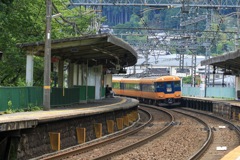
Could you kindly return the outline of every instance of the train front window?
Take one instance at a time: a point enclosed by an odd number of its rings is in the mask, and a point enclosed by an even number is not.
[[[171,82],[167,82],[166,87],[166,91],[168,92],[172,92],[172,87]]]
[[[181,91],[181,85],[180,81],[175,81],[174,84],[174,90],[177,91]]]
[[[158,92],[163,92],[164,90],[164,83],[162,82],[157,82],[156,84],[155,82],[155,87],[156,87],[155,91]]]
[[[180,81],[175,81],[174,83],[174,87],[180,87]]]

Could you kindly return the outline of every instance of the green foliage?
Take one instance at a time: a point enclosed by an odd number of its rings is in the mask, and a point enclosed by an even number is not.
[[[5,114],[9,114],[17,112],[25,112],[34,111],[38,111],[43,110],[43,107],[39,106],[36,106],[32,104],[29,104],[27,108],[21,109],[13,109],[12,106],[12,101],[8,101],[8,109],[3,113]]]
[[[8,102],[8,109],[3,113],[9,114],[14,112],[12,108],[12,101],[10,99]]]
[[[34,104],[29,104],[27,109],[24,109],[24,111],[36,111],[43,110],[43,107],[32,105]]]
[[[14,112],[12,110],[8,110],[8,109],[3,113],[6,114],[10,114]]]
[[[141,19],[138,15],[134,14],[132,15],[131,16],[130,21],[124,24],[119,24],[116,26],[114,27],[118,28],[122,28],[124,29],[118,29],[113,31],[118,34],[132,33],[141,34],[139,33],[144,33],[144,31],[135,32],[137,31],[134,29],[128,29],[126,30],[125,28],[139,28],[144,26],[143,21],[144,23],[144,17],[142,18]],[[144,42],[146,43],[147,41],[147,36],[137,36],[125,35],[127,36],[122,36],[123,39],[129,43],[134,43],[136,41],[141,42],[139,41]]]
[[[24,109],[18,109],[16,110],[14,111],[16,112],[24,112]]]
[[[0,49],[3,53],[3,59],[0,63],[0,86],[24,86],[25,77],[26,73],[26,53],[16,46],[16,44],[30,42],[45,41],[46,11],[46,6],[45,1],[41,0],[33,0],[35,1],[27,0],[16,1],[8,0],[4,0],[4,3],[0,3]],[[92,22],[101,22],[105,20],[104,18],[98,18],[94,11],[89,9],[85,9],[82,7],[77,7],[70,10],[67,8],[70,0],[53,0],[54,7],[53,8],[53,14],[60,12],[62,15],[62,17],[52,19],[52,25],[51,38],[54,39],[64,38],[83,35],[86,34],[96,33],[95,29],[90,27]],[[43,59],[35,56],[34,61],[34,85],[42,85],[43,81]]]
[[[20,86],[22,87],[27,86],[25,80],[21,78],[18,78],[17,83],[16,81],[17,85],[17,86],[21,87]]]
[[[185,84],[191,84],[192,82],[192,76],[186,76],[188,77],[183,77],[182,79],[182,83]]]

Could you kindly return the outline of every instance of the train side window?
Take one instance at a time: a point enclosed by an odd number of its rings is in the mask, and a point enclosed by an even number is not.
[[[146,84],[142,84],[142,91],[147,91],[147,87]]]
[[[142,91],[149,92],[153,92],[154,90],[154,85],[152,84],[144,84],[140,85],[142,86]]]
[[[120,89],[124,89],[125,87],[124,88],[124,83],[120,83]]]
[[[134,90],[140,90],[140,88],[139,84],[134,84]]]
[[[120,83],[116,82],[113,82],[112,84],[112,88],[119,89],[120,89]]]
[[[154,92],[154,88],[155,90],[153,83],[151,86],[151,92]]]
[[[160,82],[159,82],[157,83],[156,84],[156,89],[160,89],[164,88],[164,83]]]
[[[132,90],[140,90],[140,88],[139,84],[129,83],[128,82],[125,86],[125,89]]]
[[[156,92],[164,92],[164,87],[165,89],[164,84],[164,82],[159,82],[155,83],[156,88],[155,91]]]

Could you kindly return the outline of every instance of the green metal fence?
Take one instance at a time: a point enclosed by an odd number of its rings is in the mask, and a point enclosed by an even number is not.
[[[27,108],[30,106],[43,106],[43,87],[0,87],[0,111],[6,111],[10,107],[13,109],[22,109]],[[51,88],[51,105],[52,107],[56,106],[69,105],[78,103],[82,101],[95,100],[95,86],[76,86],[72,88]],[[231,99],[235,99],[235,87],[207,87],[206,93],[206,97],[222,98]],[[204,97],[206,92],[199,87],[182,87],[182,92],[183,96],[187,96]],[[104,97],[105,93],[104,87],[102,88],[101,96]],[[12,102],[12,106],[8,105],[8,102]]]
[[[79,102],[80,101],[79,98],[79,90],[81,89],[77,88],[52,88],[51,91],[51,106],[55,106],[68,105],[75,104]]]
[[[29,107],[30,106],[42,106],[43,104],[43,88],[41,87],[0,87],[0,111],[5,111],[9,108],[16,110],[17,109],[24,109]],[[86,89],[86,86],[76,86],[78,87],[68,88],[51,88],[51,105],[52,107],[65,105],[69,105],[78,103],[82,101],[94,100],[95,98],[95,86],[88,86]],[[12,102],[12,105],[10,106],[8,102]]]
[[[42,105],[43,94],[43,89],[40,87],[0,87],[0,98],[1,96],[0,103],[0,111],[4,111],[9,108],[14,109],[21,109],[26,108],[31,105]],[[8,101],[12,103],[12,106],[8,105]]]
[[[76,104],[82,101],[93,100],[95,99],[95,86],[88,86],[86,90],[86,86],[76,86],[72,88],[52,88],[51,91],[51,106],[58,106],[67,105]],[[86,92],[87,94],[88,92],[87,96],[88,95],[86,99]]]

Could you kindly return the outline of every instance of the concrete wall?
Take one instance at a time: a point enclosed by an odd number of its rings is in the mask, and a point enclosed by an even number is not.
[[[232,104],[227,101],[220,101],[212,99],[204,99],[187,97],[183,97],[182,100],[182,104],[180,104],[184,107],[200,110],[205,111],[211,112],[215,115],[221,117],[225,119],[231,119],[240,121],[240,107],[236,105]]]

